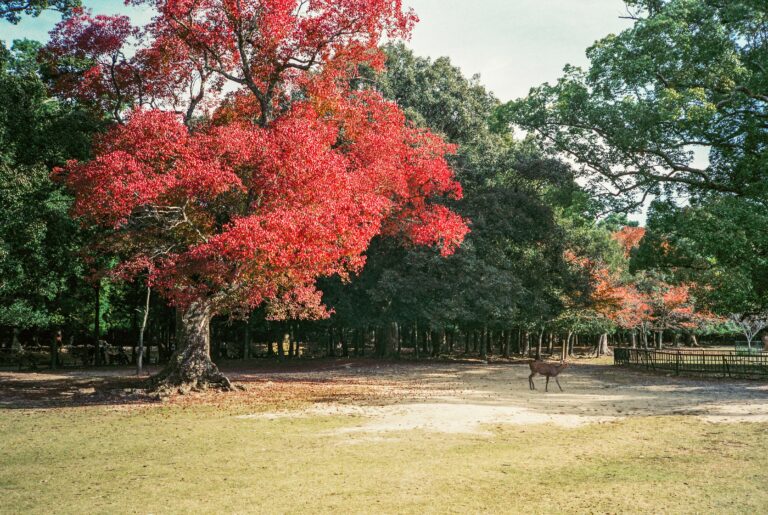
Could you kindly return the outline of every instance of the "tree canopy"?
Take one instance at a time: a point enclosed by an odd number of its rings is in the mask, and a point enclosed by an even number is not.
[[[651,194],[696,195],[710,193],[732,194],[766,203],[766,108],[768,104],[768,76],[765,65],[768,60],[768,6],[760,0],[738,0],[726,2],[712,0],[627,1],[635,25],[619,34],[604,37],[586,51],[591,64],[586,71],[569,65],[558,82],[533,88],[528,97],[506,104],[499,116],[531,132],[542,145],[570,156],[582,165],[596,193],[641,201]],[[696,159],[697,151],[708,159]]]

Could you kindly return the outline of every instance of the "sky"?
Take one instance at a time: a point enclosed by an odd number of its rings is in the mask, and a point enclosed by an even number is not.
[[[585,50],[598,39],[629,27],[629,22],[619,17],[626,12],[623,0],[406,0],[407,4],[414,8],[421,20],[415,29],[411,44],[417,54],[434,57],[446,55],[468,75],[480,73],[482,82],[503,101],[526,96],[530,88],[547,81],[554,81],[559,77],[565,64],[586,65]]]

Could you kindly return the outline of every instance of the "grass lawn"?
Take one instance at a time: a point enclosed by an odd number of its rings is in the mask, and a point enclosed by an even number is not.
[[[491,434],[444,433],[413,430],[375,434],[338,432],[342,428],[360,424],[360,418],[347,416],[239,417],[303,404],[301,399],[267,403],[202,401],[149,406],[100,405],[69,408],[0,410],[0,512],[52,513],[273,512],[428,512],[432,513],[503,512],[685,513],[764,512],[768,509],[768,423],[714,424],[684,416],[638,416],[572,428],[544,424],[517,426],[495,424],[483,427]]]

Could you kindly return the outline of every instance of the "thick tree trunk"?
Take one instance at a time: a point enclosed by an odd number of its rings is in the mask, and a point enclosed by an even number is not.
[[[399,336],[399,330],[397,322],[390,322],[385,325],[380,351],[381,357],[390,357],[394,355],[397,347],[397,343]]]
[[[165,369],[152,379],[156,390],[176,390],[181,393],[212,387],[228,390],[232,390],[232,385],[227,377],[221,373],[210,357],[210,323],[212,316],[211,306],[205,302],[195,302],[182,314],[182,322],[184,339],[180,342]]]
[[[598,356],[606,355],[607,356],[611,356],[612,352],[609,346],[608,341],[608,334],[603,334],[600,338],[598,350]]]

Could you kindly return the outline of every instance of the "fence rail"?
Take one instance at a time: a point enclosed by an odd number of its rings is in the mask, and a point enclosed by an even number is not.
[[[615,365],[665,372],[671,372],[677,375],[701,375],[748,379],[768,379],[768,353],[752,354],[747,355],[734,352],[706,352],[615,348],[614,353],[614,361]]]

